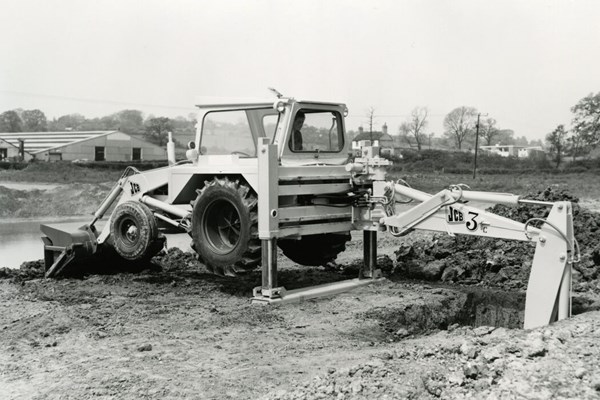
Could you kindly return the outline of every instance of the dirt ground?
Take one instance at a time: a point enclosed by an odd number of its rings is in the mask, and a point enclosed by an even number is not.
[[[382,399],[595,399],[600,398],[600,332],[599,215],[578,211],[576,231],[585,256],[574,276],[573,318],[529,331],[522,330],[526,252],[511,253],[510,245],[501,242],[465,243],[448,253],[449,239],[432,241],[428,234],[413,233],[399,239],[380,233],[378,242],[379,262],[385,278],[371,285],[340,295],[281,306],[251,305],[252,288],[260,285],[260,271],[235,279],[213,276],[191,255],[172,249],[142,270],[129,273],[87,270],[78,278],[43,280],[41,262],[25,263],[19,271],[0,269],[0,399]],[[52,214],[59,215],[89,214],[110,186],[79,183],[64,189],[30,190],[0,189],[0,216],[29,217]],[[279,254],[280,283],[289,289],[357,277],[362,258],[362,236],[357,232],[334,266],[314,268],[299,267]],[[579,204],[599,212],[600,204],[595,197],[582,198]],[[445,272],[432,281],[410,279],[440,273]]]
[[[260,284],[259,271],[235,280],[210,275],[192,256],[176,250],[154,260],[159,265],[136,273],[91,274],[79,279],[46,280],[32,276],[0,279],[0,399],[358,399],[387,398],[391,399],[468,398],[510,399],[600,398],[599,311],[590,311],[550,326],[526,332],[518,327],[522,320],[523,293],[508,293],[475,286],[448,285],[404,280],[391,273],[399,239],[380,234],[379,263],[388,277],[377,283],[341,295],[282,306],[262,306],[250,304],[251,288]],[[280,282],[289,289],[355,277],[362,257],[361,235],[354,235],[346,251],[338,257],[338,267],[305,268],[295,265],[279,255]]]

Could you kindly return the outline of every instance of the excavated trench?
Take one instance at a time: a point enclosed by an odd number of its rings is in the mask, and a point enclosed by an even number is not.
[[[407,284],[405,289],[397,293],[403,298],[395,304],[375,307],[357,316],[361,319],[375,320],[381,329],[377,336],[381,341],[400,340],[408,336],[424,334],[436,330],[451,330],[461,326],[468,326],[475,327],[484,326],[501,327],[513,329],[523,328],[523,321],[525,298],[525,292],[508,292],[501,290],[449,285],[433,287],[423,282]]]

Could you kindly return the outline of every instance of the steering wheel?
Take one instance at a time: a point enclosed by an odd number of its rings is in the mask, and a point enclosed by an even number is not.
[[[239,155],[247,157],[252,157],[251,155],[241,151],[233,151],[229,154],[235,155]]]

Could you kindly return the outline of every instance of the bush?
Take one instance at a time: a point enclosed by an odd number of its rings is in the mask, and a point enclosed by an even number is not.
[[[0,162],[0,170],[21,170],[26,168],[29,164],[26,162]]]

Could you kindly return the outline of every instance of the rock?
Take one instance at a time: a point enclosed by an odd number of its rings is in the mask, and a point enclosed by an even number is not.
[[[478,381],[474,383],[473,387],[476,393],[479,392],[479,393],[489,388],[490,387],[490,383],[488,381],[484,380],[478,380]]]
[[[403,338],[409,336],[410,334],[410,332],[405,328],[401,328],[395,332],[395,336],[399,338]]]
[[[501,339],[506,338],[509,334],[508,330],[506,328],[502,327],[497,327],[499,328],[494,329],[494,331],[490,333],[490,337],[495,338]]]
[[[598,392],[600,392],[600,377],[596,377],[592,379],[591,383],[591,387]]]
[[[427,392],[436,397],[440,397],[445,386],[445,382],[446,382],[444,377],[436,373],[432,373],[422,377],[422,381],[425,388]]]
[[[471,359],[472,359],[476,358],[479,352],[479,350],[472,344],[467,342],[463,342],[460,347],[460,353],[466,356]]]
[[[433,281],[438,280],[441,278],[443,272],[446,267],[446,263],[441,260],[436,260],[426,264],[422,270],[421,274],[424,279]]]
[[[490,363],[500,358],[501,354],[498,348],[494,347],[490,348],[488,348],[483,350],[481,353],[481,357],[488,363]]]
[[[478,377],[481,373],[483,369],[480,364],[474,363],[469,362],[463,366],[463,372],[465,376],[466,377],[470,379],[477,379]]]
[[[525,348],[526,356],[530,358],[538,357],[542,357],[543,356],[547,353],[547,349],[546,345],[542,339],[540,338],[536,338]]]
[[[450,385],[456,386],[460,386],[464,385],[464,375],[461,374],[457,372],[452,372],[448,377],[448,381]]]
[[[357,394],[361,392],[363,388],[362,383],[358,381],[354,381],[350,386],[350,389],[353,394]]]
[[[137,349],[137,351],[142,352],[148,351],[152,351],[153,348],[151,344],[146,344],[139,346]]]
[[[455,330],[461,326],[457,323],[455,323],[450,325],[449,325],[447,329],[450,333],[451,332]]]
[[[396,251],[394,252],[396,256],[397,261],[401,261],[408,258],[413,256],[414,255],[414,251],[413,246],[402,243]]]
[[[581,379],[586,375],[587,371],[585,368],[578,368],[575,372],[575,377],[579,379]]]

